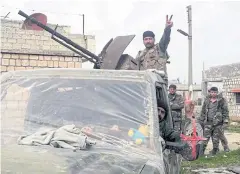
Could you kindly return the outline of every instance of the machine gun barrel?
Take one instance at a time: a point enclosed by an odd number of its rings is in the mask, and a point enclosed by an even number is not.
[[[24,13],[23,11],[19,10],[18,14],[24,17],[29,20],[33,23],[42,28],[48,32],[64,41],[68,44],[77,49],[78,50],[82,51],[82,52],[91,57],[91,58],[96,60],[96,62],[99,62],[100,60],[100,58],[91,52],[86,49],[75,43],[71,40],[62,35],[49,27],[43,24],[38,21],[33,17],[31,17]],[[64,45],[63,43],[64,47],[66,44]],[[84,56],[85,58],[87,57],[85,56]]]

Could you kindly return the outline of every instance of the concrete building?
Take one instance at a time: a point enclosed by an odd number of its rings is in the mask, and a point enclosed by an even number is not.
[[[60,44],[51,39],[51,34],[45,31],[24,30],[22,27],[23,22],[21,21],[1,19],[1,73],[3,72],[15,70],[33,69],[40,68],[56,68],[60,67],[69,68],[82,68],[82,60],[80,56],[71,51]],[[94,53],[95,53],[96,45],[95,40],[95,36],[88,35],[74,34],[70,34],[70,26],[58,26],[57,31],[63,35],[69,38],[76,43]],[[54,30],[55,26],[56,25],[50,24],[47,25]]]
[[[206,95],[207,89],[208,89],[213,86],[215,86],[219,88],[220,92],[222,92],[228,103],[229,109],[229,113],[231,120],[236,121],[240,121],[240,62],[236,63],[227,65],[212,67],[209,69],[203,72],[203,94]]]

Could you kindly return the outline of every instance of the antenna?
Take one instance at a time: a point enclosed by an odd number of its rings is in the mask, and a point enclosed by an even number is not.
[[[12,12],[8,12],[5,16],[0,16],[4,19],[9,18],[8,15]]]
[[[33,23],[32,23],[30,19],[26,19],[23,24],[22,27],[22,29],[29,30],[34,30],[41,31],[44,29],[42,28],[37,25]],[[35,18],[38,22],[39,20],[42,24],[46,25],[47,23],[47,16],[45,14],[39,13],[35,13],[33,14],[28,17],[33,18]]]

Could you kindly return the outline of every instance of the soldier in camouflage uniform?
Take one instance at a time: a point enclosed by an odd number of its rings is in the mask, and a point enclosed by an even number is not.
[[[182,117],[182,110],[184,107],[184,101],[182,96],[181,95],[176,93],[176,85],[173,85],[173,84],[169,86],[169,92],[168,97],[170,101],[170,106],[172,111],[176,111],[174,112],[176,113],[172,114],[173,118],[174,129],[177,131],[181,131]]]
[[[168,123],[167,125],[167,121],[166,118],[167,120],[166,114],[167,116],[167,109],[163,102],[162,103],[159,99],[157,102],[158,108],[159,123],[160,133],[161,137],[166,141],[176,142],[177,141],[181,141],[180,134],[181,133],[177,131],[170,127]]]
[[[205,150],[209,140],[212,137],[213,146],[212,155],[215,155],[219,150],[219,138],[223,132],[224,126],[228,125],[229,119],[229,114],[228,107],[226,101],[223,97],[219,96],[217,96],[218,92],[218,88],[213,86],[210,90],[210,96],[206,98],[203,104],[201,114],[199,118],[200,123],[203,125],[204,129],[204,137],[208,139],[204,142],[204,147],[203,154]]]
[[[224,128],[220,129],[223,130],[219,132],[219,138],[223,147],[225,152],[229,152],[230,150],[228,145],[228,141],[225,135],[224,134],[224,130],[226,127],[226,125],[222,127]],[[221,92],[219,95],[218,93],[218,97],[221,98],[223,97]],[[207,97],[210,97],[210,90],[208,91],[209,93]],[[213,143],[213,138],[212,141]]]
[[[139,70],[154,69],[160,70],[165,72],[166,76],[166,83],[167,81],[167,69],[166,65],[169,58],[167,51],[167,48],[170,41],[171,28],[173,25],[174,24],[170,21],[167,21],[163,36],[162,37],[159,43],[155,44],[155,34],[151,31],[145,31],[143,34],[143,42],[146,48],[143,50],[138,52],[138,53],[136,57],[136,61],[138,62]]]

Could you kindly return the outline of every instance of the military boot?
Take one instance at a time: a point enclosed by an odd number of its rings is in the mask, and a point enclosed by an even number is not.
[[[226,152],[230,152],[230,150],[228,146],[224,146],[224,151]]]
[[[213,148],[213,151],[212,149],[211,153],[213,156],[217,154],[219,152],[219,148]]]
[[[204,156],[205,152],[207,146],[205,145],[203,145],[203,147],[200,153],[199,152],[199,156]]]

